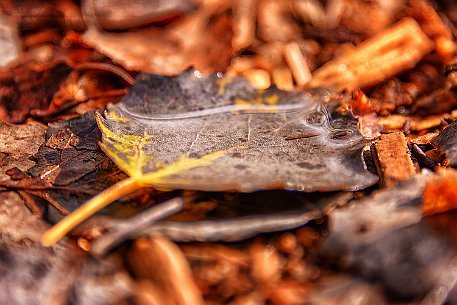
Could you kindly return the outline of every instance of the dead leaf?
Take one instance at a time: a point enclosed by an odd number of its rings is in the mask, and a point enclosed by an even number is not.
[[[329,237],[324,243],[323,252],[327,257],[338,258],[338,266],[355,271],[368,279],[377,281],[383,285],[387,295],[395,297],[420,299],[441,289],[445,299],[456,280],[457,275],[455,271],[457,249],[454,242],[448,239],[455,239],[453,229],[453,221],[443,224],[437,223],[431,218],[422,218],[422,194],[427,183],[435,176],[427,171],[425,174],[415,176],[391,189],[380,190],[360,201],[334,211],[329,217],[330,228]],[[449,300],[454,299],[453,295]]]
[[[0,119],[14,123],[21,123],[29,116],[31,111],[37,109],[46,109],[51,101],[60,84],[70,72],[70,68],[62,63],[57,65],[53,65],[49,68],[43,71],[37,71],[23,66],[6,71],[0,72],[0,83],[2,90],[0,93]]]
[[[117,63],[130,70],[141,70],[168,75],[174,75],[179,73],[186,69],[189,65],[186,58],[180,53],[177,45],[170,41],[162,37],[162,31],[159,29],[148,29],[131,32],[112,33],[102,32],[91,27],[82,37],[85,43],[92,47],[96,48],[99,52],[111,58]]]
[[[378,178],[362,167],[361,150],[366,143],[358,131],[356,119],[348,112],[338,111],[340,105],[329,91],[311,91],[306,94],[285,92],[273,89],[264,92],[256,90],[243,79],[225,79],[218,76],[204,77],[197,71],[191,70],[175,78],[141,74],[133,88],[119,104],[110,108],[106,118],[98,117],[98,123],[103,135],[101,146],[104,151],[130,178],[122,181],[95,197],[44,235],[43,243],[52,244],[90,215],[113,201],[145,186],[151,186],[161,189],[182,189],[216,191],[249,191],[280,188],[305,191],[355,190],[374,184]]]
[[[51,300],[57,304],[63,304],[67,302],[72,285],[78,273],[78,269],[82,262],[81,252],[77,248],[57,246],[52,248],[43,248],[39,242],[41,235],[47,228],[47,224],[41,219],[29,211],[18,193],[10,192],[0,192],[0,227],[1,237],[0,244],[1,248],[0,255],[0,283],[1,287],[0,296],[2,303],[14,305],[24,305],[51,304]]]
[[[204,303],[200,291],[196,285],[192,276],[191,270],[185,257],[177,245],[160,236],[138,239],[135,243],[133,248],[128,255],[128,263],[134,274],[141,279],[149,279],[157,289],[157,299],[162,299],[160,303],[183,305],[203,305]]]
[[[290,93],[274,89],[264,91],[255,89],[242,79],[222,78],[216,75],[205,77],[195,71],[189,71],[175,78],[163,77],[145,74],[140,75],[135,85],[121,102],[111,107],[105,119],[99,118],[100,127],[104,135],[102,147],[118,166],[131,176],[157,171],[183,158],[198,158],[220,152],[225,153],[206,166],[179,172],[162,179],[157,187],[214,191],[237,190],[247,192],[263,189],[280,188],[309,191],[355,190],[374,184],[377,178],[364,169],[360,158],[361,148],[366,144],[358,130],[356,121],[352,114],[338,112],[338,103],[331,93],[326,91],[312,91],[305,93]]]
[[[90,198],[105,189],[128,177],[115,166],[99,148],[96,143],[101,140],[101,134],[96,124],[94,112],[73,119],[49,124],[44,144],[40,148],[35,156],[36,164],[27,171],[32,177],[26,181],[17,181],[23,185],[25,190],[34,195],[49,200],[51,204],[46,216],[49,221],[56,222],[63,218],[61,212],[53,208],[51,203],[56,203],[68,211],[73,211]],[[102,214],[120,217],[129,216],[149,206],[147,200],[141,200],[135,193],[124,200],[106,210]],[[144,204],[126,204],[134,197]],[[41,191],[34,190],[35,185],[41,185]]]
[[[121,0],[104,0],[102,1],[94,1],[94,8],[97,16],[97,20],[104,29],[111,30],[122,30],[146,25],[150,23],[157,22],[177,16],[187,12],[192,9],[194,4],[189,0],[177,0],[169,1],[157,0],[153,2],[138,0],[140,1],[130,1],[126,2]]]
[[[10,180],[10,176],[6,172],[11,169],[16,168],[22,171],[26,171],[35,165],[35,162],[30,158],[36,153],[37,153],[40,146],[44,141],[46,127],[41,124],[33,121],[23,125],[10,125],[0,121],[0,181]]]

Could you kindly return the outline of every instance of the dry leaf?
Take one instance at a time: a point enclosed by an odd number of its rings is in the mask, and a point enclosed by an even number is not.
[[[256,90],[243,79],[222,78],[217,75],[205,78],[197,71],[190,70],[177,77],[166,77],[142,74],[127,96],[116,106],[111,107],[106,118],[98,117],[98,123],[103,135],[101,146],[105,153],[130,177],[99,194],[44,235],[43,243],[52,244],[83,220],[111,202],[145,186],[152,186],[156,188],[222,191],[238,190],[245,191],[280,188],[309,191],[355,190],[374,184],[378,178],[362,167],[361,150],[366,142],[358,131],[356,119],[350,113],[339,110],[340,103],[327,90],[304,93],[290,93],[273,89],[265,91]]]

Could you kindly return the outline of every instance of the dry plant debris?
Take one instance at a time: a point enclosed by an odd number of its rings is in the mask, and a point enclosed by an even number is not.
[[[16,305],[56,304],[170,305],[189,304],[317,305],[340,304],[456,304],[456,195],[457,45],[457,6],[453,1],[423,0],[267,0],[202,0],[182,1],[104,0],[16,1],[0,1],[0,270],[0,303]],[[56,223],[88,201],[100,206],[116,201],[71,231],[69,235],[52,247],[43,247],[40,240],[51,223]],[[69,225],[57,235],[62,235],[97,209],[93,209]],[[303,119],[303,112],[319,109],[318,115]],[[145,175],[152,179],[138,183]]]

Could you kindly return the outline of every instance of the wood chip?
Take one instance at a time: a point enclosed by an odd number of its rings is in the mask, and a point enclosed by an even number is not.
[[[270,75],[269,74],[266,70],[262,69],[251,69],[243,72],[243,74],[253,86],[258,89],[266,89],[270,87],[271,83]]]
[[[419,117],[407,116],[394,114],[384,117],[380,117],[378,123],[383,126],[383,131],[403,130],[406,126],[410,131],[421,131],[440,126],[448,115],[447,114],[439,115],[428,116],[423,118]]]
[[[238,51],[246,48],[251,45],[254,40],[255,36],[255,30],[256,0],[236,0],[235,10],[233,18],[233,30],[232,47],[234,51]]]
[[[353,51],[349,53],[332,60],[314,72],[312,81],[306,86],[311,87],[331,87],[339,89],[346,89],[351,91],[379,83],[400,72],[408,69],[412,67],[426,54],[433,48],[433,44],[423,31],[415,20],[411,18],[404,18],[389,28],[359,44]]]
[[[408,143],[411,144],[423,145],[424,144],[430,144],[438,135],[439,134],[435,132],[431,132],[418,136],[409,136],[408,139]]]
[[[142,238],[137,240],[134,245],[128,256],[128,262],[134,274],[141,279],[149,279],[162,291],[164,298],[163,302],[170,300],[169,304],[180,305],[204,305],[201,293],[194,282],[190,268],[184,256],[178,247],[173,243],[161,236],[156,236],[151,238]]]
[[[439,168],[437,175],[429,179],[425,187],[423,195],[423,204],[422,211],[424,215],[430,215],[448,211],[457,208],[457,170],[451,169]]]
[[[381,185],[388,187],[394,187],[398,182],[406,180],[415,174],[415,168],[411,159],[405,135],[401,132],[395,132],[393,133],[381,135],[381,139],[371,146],[377,171],[381,179],[380,181]]]
[[[295,80],[298,86],[303,86],[308,83],[311,79],[311,73],[306,59],[300,49],[300,48],[296,42],[292,42],[287,45],[284,49],[284,56],[286,61],[288,65],[291,70]]]
[[[253,278],[258,282],[264,284],[274,285],[280,278],[281,274],[281,265],[280,258],[276,250],[273,246],[264,244],[259,242],[254,242],[250,248],[250,252],[252,259],[252,268],[251,270]]]
[[[290,70],[286,67],[278,67],[273,70],[272,73],[273,82],[279,89],[287,91],[292,91],[294,88],[292,74]]]

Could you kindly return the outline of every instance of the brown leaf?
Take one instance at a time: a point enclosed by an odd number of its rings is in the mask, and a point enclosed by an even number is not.
[[[6,71],[0,72],[0,85],[2,89],[0,92],[0,119],[14,123],[20,123],[30,116],[31,111],[37,109],[47,109],[52,99],[60,84],[70,72],[70,68],[64,64],[56,64],[45,70],[41,71],[34,70],[23,66]]]

